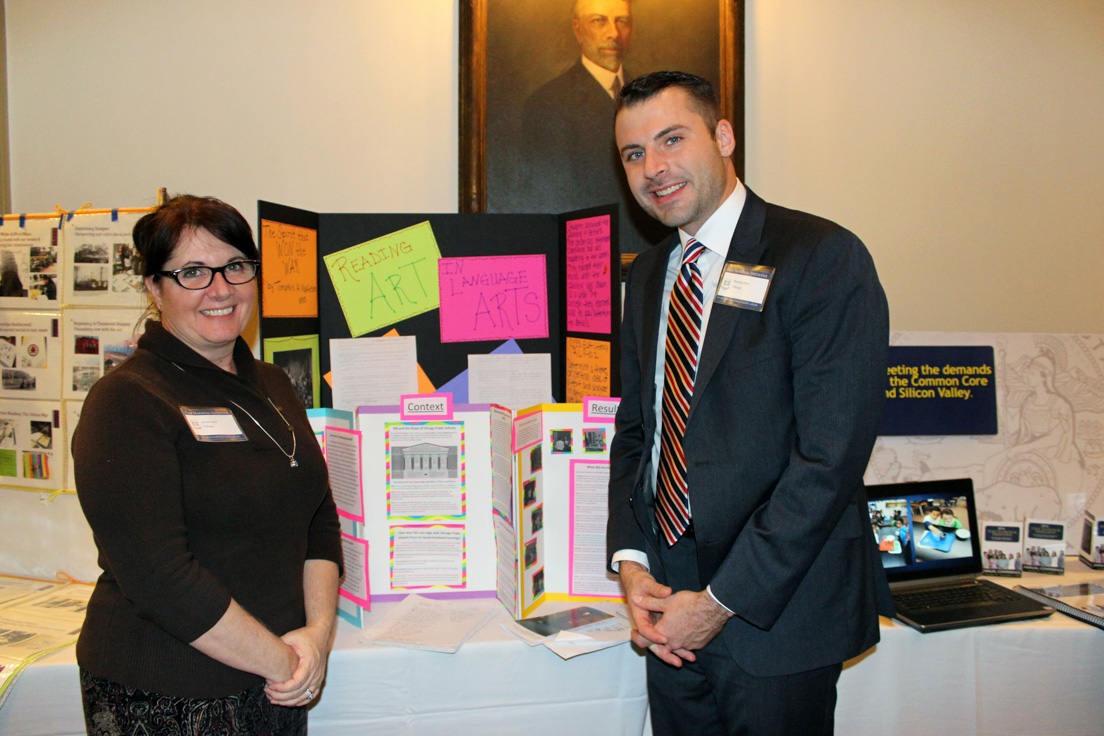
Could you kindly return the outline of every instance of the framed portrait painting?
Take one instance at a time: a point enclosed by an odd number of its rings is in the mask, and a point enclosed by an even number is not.
[[[638,253],[670,232],[643,212],[628,190],[613,138],[614,97],[621,85],[642,74],[662,70],[687,71],[709,79],[719,94],[722,116],[732,122],[738,144],[732,158],[739,176],[744,174],[743,0],[499,0],[460,0],[460,212],[558,213],[613,203],[618,203],[622,254]]]

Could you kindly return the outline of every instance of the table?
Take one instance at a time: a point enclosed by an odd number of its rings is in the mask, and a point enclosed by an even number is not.
[[[839,682],[835,729],[839,735],[888,733],[893,735],[942,736],[1077,736],[1104,733],[1104,631],[1057,612],[1045,619],[922,634],[894,620],[881,619],[881,641],[874,649],[847,664]],[[1067,575],[1059,576],[1025,572],[1022,578],[988,578],[1011,587],[1018,584],[1033,587],[1093,581],[1104,585],[1104,572],[1090,570],[1074,558],[1067,557]]]
[[[530,648],[496,625],[507,616],[502,612],[453,655],[369,646],[360,643],[358,629],[341,622],[326,687],[311,712],[311,736],[361,734],[504,734],[648,734],[643,657],[625,645],[564,661],[543,647]],[[846,665],[839,684],[836,732],[842,736],[858,734],[930,735],[932,718],[938,719],[940,736],[1080,736],[1104,731],[1104,631],[1057,613],[1047,619],[925,634],[884,618],[881,623],[882,643]],[[38,660],[24,672],[0,713],[0,734],[30,736],[84,733],[74,652],[71,647]],[[1069,572],[1062,578],[1027,572],[1022,580],[1005,579],[1001,582],[1031,586],[1088,581],[1104,582],[1104,573],[1090,571],[1071,559]],[[385,614],[390,604],[377,605],[368,621]]]
[[[340,620],[326,685],[310,712],[310,736],[381,734],[483,735],[513,733],[554,736],[568,734],[638,735],[643,732],[647,706],[643,660],[628,644],[564,660],[543,646],[529,647],[498,625],[509,617],[500,605],[493,619],[452,655],[361,644],[361,630]],[[74,647],[38,659],[22,673],[0,713],[0,734],[24,736],[68,735],[81,736],[85,733]],[[366,627],[386,614],[396,603],[377,604],[366,618]],[[543,613],[573,606],[559,602],[540,609]],[[618,604],[597,604],[612,611]]]

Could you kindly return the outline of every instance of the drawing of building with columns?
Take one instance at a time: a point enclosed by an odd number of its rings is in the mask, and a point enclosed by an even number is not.
[[[455,454],[455,449],[430,443],[422,443],[404,448],[394,448],[394,461],[392,469],[393,476],[397,478],[438,478],[455,477],[456,461],[450,462],[450,456]]]

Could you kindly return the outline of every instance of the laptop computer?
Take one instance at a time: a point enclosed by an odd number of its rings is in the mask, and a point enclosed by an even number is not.
[[[977,511],[971,478],[867,486],[871,525],[897,610],[896,618],[923,633],[1049,616],[1055,610],[981,577],[983,566]]]

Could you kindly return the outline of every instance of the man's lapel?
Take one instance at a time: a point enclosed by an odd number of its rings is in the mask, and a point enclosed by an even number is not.
[[[700,398],[728,349],[736,324],[748,310],[714,303],[705,334],[705,342],[700,351],[698,368],[688,415],[688,421],[693,415]],[[762,240],[762,233],[766,212],[766,203],[748,188],[745,203],[732,238],[726,261],[734,261],[758,266],[766,245]]]

